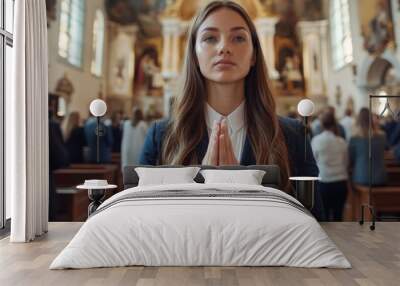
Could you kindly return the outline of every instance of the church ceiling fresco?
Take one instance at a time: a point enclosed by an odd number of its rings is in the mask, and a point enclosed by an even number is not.
[[[106,9],[110,20],[123,25],[137,24],[144,36],[150,37],[161,36],[161,25],[159,20],[160,16],[167,6],[167,0],[105,0]]]
[[[190,20],[199,8],[211,0],[105,0],[105,4],[110,20],[124,25],[137,24],[144,36],[152,37],[161,35],[161,25],[160,20],[162,16],[169,15],[175,15],[184,20]],[[261,16],[279,16],[286,13],[288,9],[295,12],[295,16],[300,20],[319,20],[324,18],[322,0],[238,0],[238,2],[244,6],[253,17]]]

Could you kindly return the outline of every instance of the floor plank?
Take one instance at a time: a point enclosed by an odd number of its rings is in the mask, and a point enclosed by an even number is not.
[[[360,226],[355,222],[322,223],[323,227],[330,237],[344,253],[352,264],[353,269],[315,269],[279,267],[127,267],[75,270],[65,270],[49,271],[48,267],[57,254],[62,250],[80,228],[83,223],[66,223],[58,222],[49,224],[49,233],[30,243],[10,243],[8,238],[0,240],[0,285],[4,286],[29,285],[86,285],[125,285],[148,286],[179,286],[183,285],[204,286],[226,285],[233,286],[296,285],[386,285],[398,285],[398,273],[400,273],[400,222],[379,222],[375,231],[369,231],[369,225]]]

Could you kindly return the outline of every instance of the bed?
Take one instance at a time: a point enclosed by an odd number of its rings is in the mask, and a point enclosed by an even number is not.
[[[205,183],[199,172],[194,183],[142,186],[138,185],[139,177],[135,170],[136,166],[129,166],[124,169],[123,179],[125,190],[106,200],[84,224],[72,240],[50,265],[50,269],[109,267],[137,265],[152,266],[273,266],[351,268],[350,264],[343,254],[330,239],[311,214],[297,200],[280,190],[279,171],[278,166],[218,167],[222,169],[254,169],[265,170],[261,185],[252,185],[232,183]],[[216,169],[212,166],[201,166],[202,169]]]

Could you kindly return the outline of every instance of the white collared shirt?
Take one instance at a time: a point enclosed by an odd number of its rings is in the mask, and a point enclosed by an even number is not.
[[[212,129],[214,121],[220,122],[225,117],[228,129],[229,136],[233,146],[234,152],[236,158],[240,163],[243,147],[245,142],[246,136],[245,116],[244,112],[245,104],[244,100],[234,111],[227,116],[223,116],[216,111],[207,103],[206,104],[205,118],[209,137],[211,136]]]
[[[312,150],[317,164],[319,169],[319,176],[322,182],[332,182],[346,180],[348,177],[347,167],[348,163],[348,148],[347,144],[345,140],[339,136],[336,136],[333,132],[329,131],[323,131],[322,133],[314,137],[311,142]]]

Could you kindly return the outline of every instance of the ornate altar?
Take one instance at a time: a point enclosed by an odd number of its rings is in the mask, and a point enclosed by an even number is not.
[[[186,36],[191,20],[199,9],[211,0],[173,0],[147,2],[108,0],[106,2],[109,16],[113,23],[111,36],[115,39],[121,30],[126,30],[130,26],[137,26],[136,32],[131,37],[130,49],[133,53],[133,59],[124,58],[113,60],[113,44],[111,44],[111,60],[110,68],[115,76],[108,85],[115,89],[118,85],[118,75],[124,75],[124,70],[132,68],[133,72],[128,76],[129,88],[125,88],[124,98],[130,98],[132,104],[159,110],[165,114],[169,113],[170,103],[176,92],[176,80],[180,74],[183,61],[186,43]],[[327,57],[326,52],[326,43],[320,43],[326,41],[326,23],[322,21],[304,21],[305,17],[300,17],[298,22],[293,9],[286,10],[294,5],[288,5],[283,10],[276,9],[284,4],[274,0],[237,0],[249,14],[256,26],[274,92],[277,98],[278,108],[284,113],[300,99],[305,96],[312,97],[315,103],[321,102],[314,97],[324,97],[325,90]],[[311,2],[307,0],[303,8],[313,15],[307,7]],[[119,92],[108,91],[113,96]],[[312,7],[319,0],[314,0]]]

